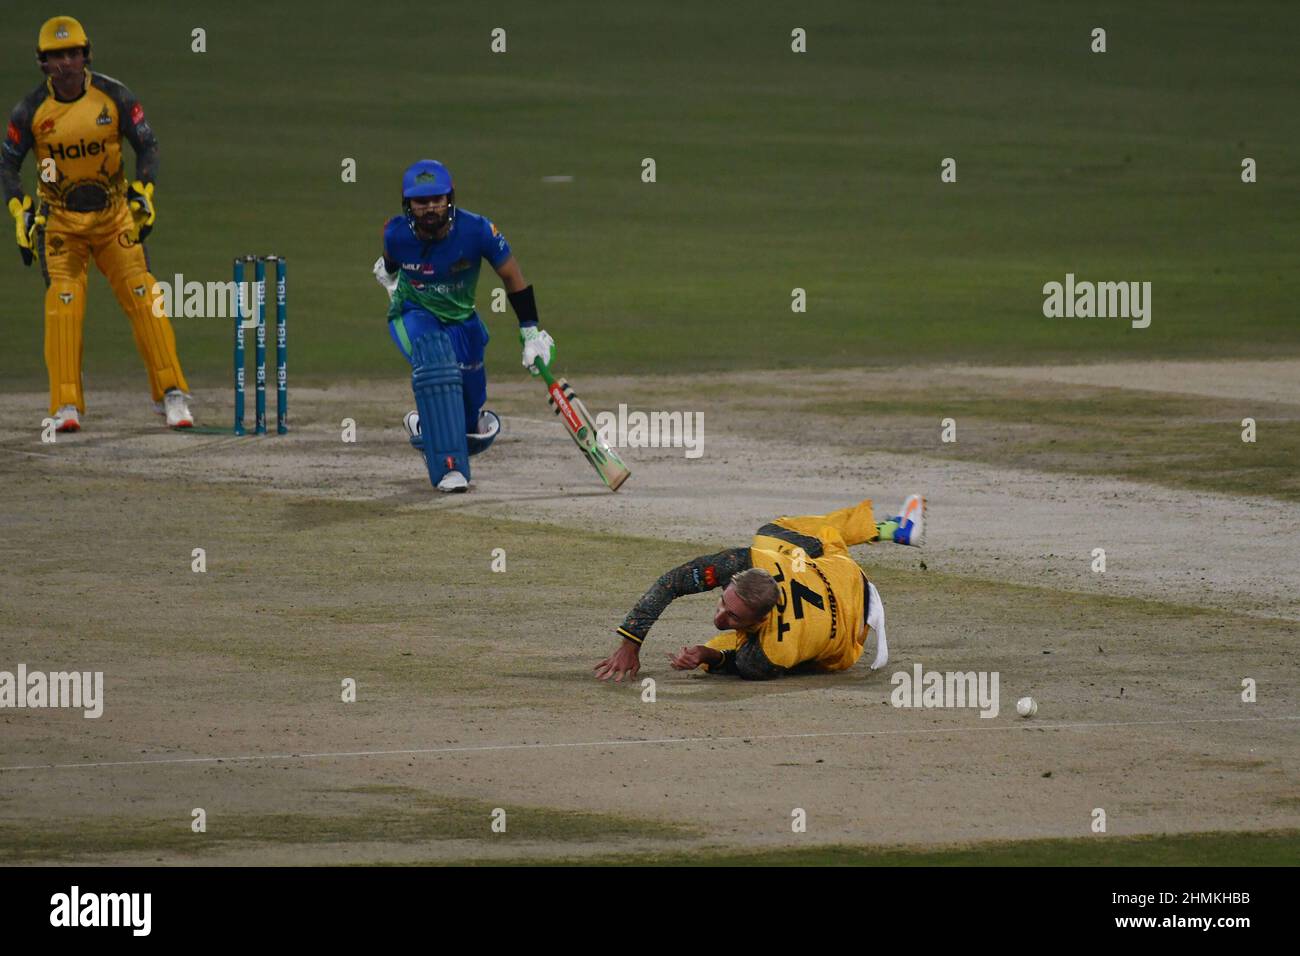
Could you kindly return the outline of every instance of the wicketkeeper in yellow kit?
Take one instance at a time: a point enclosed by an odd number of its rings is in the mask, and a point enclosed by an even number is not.
[[[674,670],[689,670],[704,666],[711,672],[733,674],[752,681],[770,679],[794,670],[837,671],[851,667],[863,653],[868,629],[875,631],[877,647],[872,669],[884,666],[888,656],[881,596],[846,549],[850,546],[881,540],[920,547],[924,537],[925,498],[911,494],[895,517],[876,523],[870,499],[826,515],[779,518],[759,528],[749,548],[736,548],[697,558],[664,574],[641,598],[617,630],[621,644],[594,669],[597,679],[634,679],[639,669],[639,652],[651,626],[674,598],[720,587],[724,589],[714,614],[714,628],[726,632],[701,645],[687,646],[668,658]]]
[[[58,16],[49,20],[39,29],[37,59],[46,80],[14,107],[0,154],[0,182],[16,227],[17,246],[26,265],[39,258],[45,283],[45,355],[50,385],[50,411],[58,431],[77,431],[85,408],[82,384],[82,352],[88,264],[91,257],[110,283],[132,326],[135,342],[147,370],[155,406],[170,427],[183,428],[194,425],[187,401],[188,387],[178,360],[173,327],[160,306],[155,310],[154,280],[143,243],[156,221],[153,194],[158,164],[158,143],[138,100],[121,82],[90,70],[91,46],[84,28],[72,17]],[[35,151],[38,201],[23,193],[20,169],[28,151]],[[136,152],[136,179],[127,184],[121,142],[124,136]]]

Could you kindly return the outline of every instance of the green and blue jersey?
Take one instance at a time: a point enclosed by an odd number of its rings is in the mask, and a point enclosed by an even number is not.
[[[394,264],[398,267],[398,284],[390,305],[388,319],[400,318],[403,313],[415,309],[431,313],[446,323],[462,323],[475,315],[476,291],[482,260],[486,259],[495,269],[511,257],[511,249],[505,238],[489,219],[466,210],[457,209],[448,235],[440,240],[427,240],[417,236],[406,216],[395,216],[386,223],[383,233],[383,253],[390,272]]]

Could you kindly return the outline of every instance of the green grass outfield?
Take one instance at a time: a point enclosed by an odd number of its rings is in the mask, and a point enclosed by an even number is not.
[[[1080,838],[978,843],[930,849],[895,847],[816,846],[803,849],[780,849],[752,852],[714,851],[636,855],[632,854],[580,859],[572,858],[520,861],[520,865],[755,866],[1071,866],[1296,866],[1300,858],[1300,831],[1290,830],[1252,833],[1203,833],[1134,837],[1098,836]],[[468,859],[453,865],[500,865]]]
[[[132,1],[82,13],[100,67],[137,91],[162,142],[158,229],[149,247],[157,276],[227,280],[232,255],[255,249],[289,257],[291,381],[405,373],[383,325],[384,298],[369,273],[383,220],[397,211],[401,169],[423,155],[444,159],[457,177],[459,203],[496,219],[514,246],[568,371],[749,368],[961,360],[1034,363],[1075,359],[1300,354],[1295,257],[1300,224],[1300,123],[1293,105],[1300,8],[1290,2],[1024,3],[862,5],[845,1],[775,4],[509,2],[455,11],[411,3],[289,2],[254,8]],[[6,389],[43,383],[41,283],[12,249],[0,257]],[[1044,319],[1040,287],[1069,273],[1091,280],[1150,280],[1154,285],[1152,327],[1133,331],[1124,320]],[[91,285],[85,361],[88,386],[142,377],[127,326],[101,279]],[[214,319],[178,319],[181,353],[195,389],[224,387],[229,375],[230,323]],[[0,49],[0,101],[11,105],[40,80],[31,55],[43,12],[11,15]],[[513,317],[493,316],[489,366],[497,376],[516,369]],[[1259,161],[1259,183],[1240,183],[1241,157]],[[1089,52],[1092,27],[1107,28],[1109,53]],[[957,158],[958,183],[940,184],[939,162]],[[491,28],[506,28],[508,53],[489,52]],[[791,28],[808,30],[808,53],[790,52]],[[808,313],[790,313],[793,287],[807,289]],[[656,159],[658,182],[640,182],[642,158]],[[206,30],[207,53],[190,52],[192,29]],[[341,182],[343,159],[357,160],[358,182]],[[479,290],[483,307],[496,280],[489,272]]]

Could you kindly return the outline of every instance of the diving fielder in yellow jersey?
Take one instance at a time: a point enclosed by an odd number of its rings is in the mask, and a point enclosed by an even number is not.
[[[194,425],[187,403],[188,387],[178,359],[173,329],[156,298],[144,243],[155,221],[153,193],[158,164],[158,143],[137,98],[119,81],[90,71],[91,44],[79,21],[60,15],[47,21],[39,30],[37,50],[38,64],[47,79],[13,108],[0,154],[0,185],[15,221],[17,245],[26,265],[39,258],[45,284],[45,357],[50,381],[50,411],[58,431],[79,431],[85,406],[82,383],[82,340],[89,258],[94,258],[131,322],[136,346],[145,364],[156,408],[175,429]],[[20,169],[28,151],[35,151],[38,201],[23,192]],[[136,179],[127,185],[121,141],[124,136],[136,152]]]
[[[849,546],[882,540],[919,547],[924,540],[925,498],[912,494],[895,517],[877,524],[870,500],[824,515],[779,518],[759,528],[749,548],[736,548],[697,558],[664,574],[637,603],[617,631],[621,644],[594,669],[598,680],[634,678],[639,670],[639,652],[651,626],[674,598],[723,587],[713,624],[722,633],[705,644],[684,647],[669,659],[673,669],[688,670],[703,666],[713,673],[727,673],[754,680],[770,679],[794,670],[839,671],[853,666],[864,651],[868,629],[875,631],[877,648],[872,669],[885,665],[888,656],[882,603],[878,591],[847,551]]]

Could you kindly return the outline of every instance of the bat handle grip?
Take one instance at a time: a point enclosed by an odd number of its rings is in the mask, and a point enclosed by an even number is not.
[[[554,385],[555,381],[545,360],[540,357],[535,359],[533,364],[540,374],[548,388]]]

